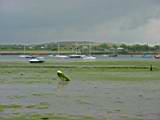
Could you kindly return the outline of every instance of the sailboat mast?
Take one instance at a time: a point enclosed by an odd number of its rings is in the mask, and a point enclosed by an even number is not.
[[[25,44],[23,50],[24,48],[23,52],[25,56],[26,53],[26,47]]]
[[[88,46],[89,51],[89,55],[91,55],[91,47],[90,42]]]
[[[57,47],[58,51],[58,56],[60,53],[60,47],[59,42],[57,42],[58,46],[57,44],[58,49]]]

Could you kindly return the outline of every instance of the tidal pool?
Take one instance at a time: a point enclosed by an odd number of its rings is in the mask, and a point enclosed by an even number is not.
[[[160,120],[160,80],[128,81],[93,81],[89,80],[83,81],[73,80],[66,85],[58,87],[58,81],[53,81],[53,83],[38,83],[28,84],[22,83],[0,84],[0,106],[4,108],[0,108],[0,117],[12,117],[17,115],[40,114],[48,114],[52,113],[57,114],[63,116],[63,115],[74,116],[91,116],[96,119],[123,120]],[[18,105],[22,107],[15,107],[13,106]]]

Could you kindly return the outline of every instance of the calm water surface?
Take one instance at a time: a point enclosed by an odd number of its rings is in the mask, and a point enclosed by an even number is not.
[[[154,58],[152,57],[145,58],[141,55],[129,56],[131,55],[120,55],[117,57],[111,57],[100,55],[96,55],[96,60],[154,60]],[[22,58],[18,57],[20,56],[14,55],[0,55],[0,61],[7,61],[5,62],[9,61],[7,62],[14,61],[12,62],[19,61],[26,61],[26,62],[30,59]],[[46,61],[54,60],[54,61],[58,60],[57,61],[61,60],[62,61],[78,61],[76,60],[81,61],[85,61],[82,59],[58,59],[53,56],[53,57],[46,56],[42,56],[44,57]]]

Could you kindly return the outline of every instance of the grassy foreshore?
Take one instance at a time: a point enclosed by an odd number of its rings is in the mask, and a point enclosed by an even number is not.
[[[52,82],[52,79],[56,78],[56,72],[57,70],[61,70],[65,72],[71,79],[76,80],[134,80],[132,81],[139,80],[159,80],[160,76],[159,71],[160,73],[160,62],[158,61],[100,61],[80,62],[53,62],[49,61],[51,62],[46,62],[42,64],[31,64],[27,62],[0,62],[0,72],[2,77],[7,79],[5,79],[0,81],[1,82],[26,82],[24,83],[31,82]],[[152,64],[152,71],[150,71],[150,68]]]

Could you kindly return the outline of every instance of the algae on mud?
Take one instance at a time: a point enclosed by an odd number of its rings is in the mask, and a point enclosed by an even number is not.
[[[59,62],[50,62],[42,64],[31,64],[24,62],[6,63],[0,62],[0,67],[4,69],[0,69],[0,83],[40,83],[38,82],[45,83],[52,83],[54,79],[55,80],[57,79],[56,72],[58,69],[65,71],[65,72],[71,79],[76,80],[159,80],[160,76],[159,74],[160,68],[160,62],[158,61],[139,61],[141,62],[135,61],[100,61],[84,62],[80,62],[76,61],[78,62],[63,62],[65,63]],[[150,66],[152,63],[153,69],[152,73],[150,70]]]
[[[90,120],[99,119],[106,120],[104,119],[115,120],[143,120],[150,119],[157,120],[160,116],[159,112],[160,110],[159,95],[160,97],[160,61],[145,61],[141,62],[135,61],[113,61],[78,62],[76,62],[48,62],[48,63],[32,65],[28,63],[23,62],[11,63],[0,63],[0,67],[4,69],[0,69],[0,100],[1,104],[0,113],[0,117],[3,117],[2,120],[16,120],[20,119],[29,120],[45,119],[54,120],[70,120],[74,119],[79,120]],[[65,71],[66,75],[70,77],[73,80],[63,88],[65,89],[61,92],[62,93],[57,95],[57,90],[58,82],[56,72],[58,69]],[[153,71],[149,71],[149,67],[151,63],[153,66]],[[15,106],[17,102],[19,106]],[[4,117],[8,114],[8,118]],[[16,111],[12,111],[13,108]]]

